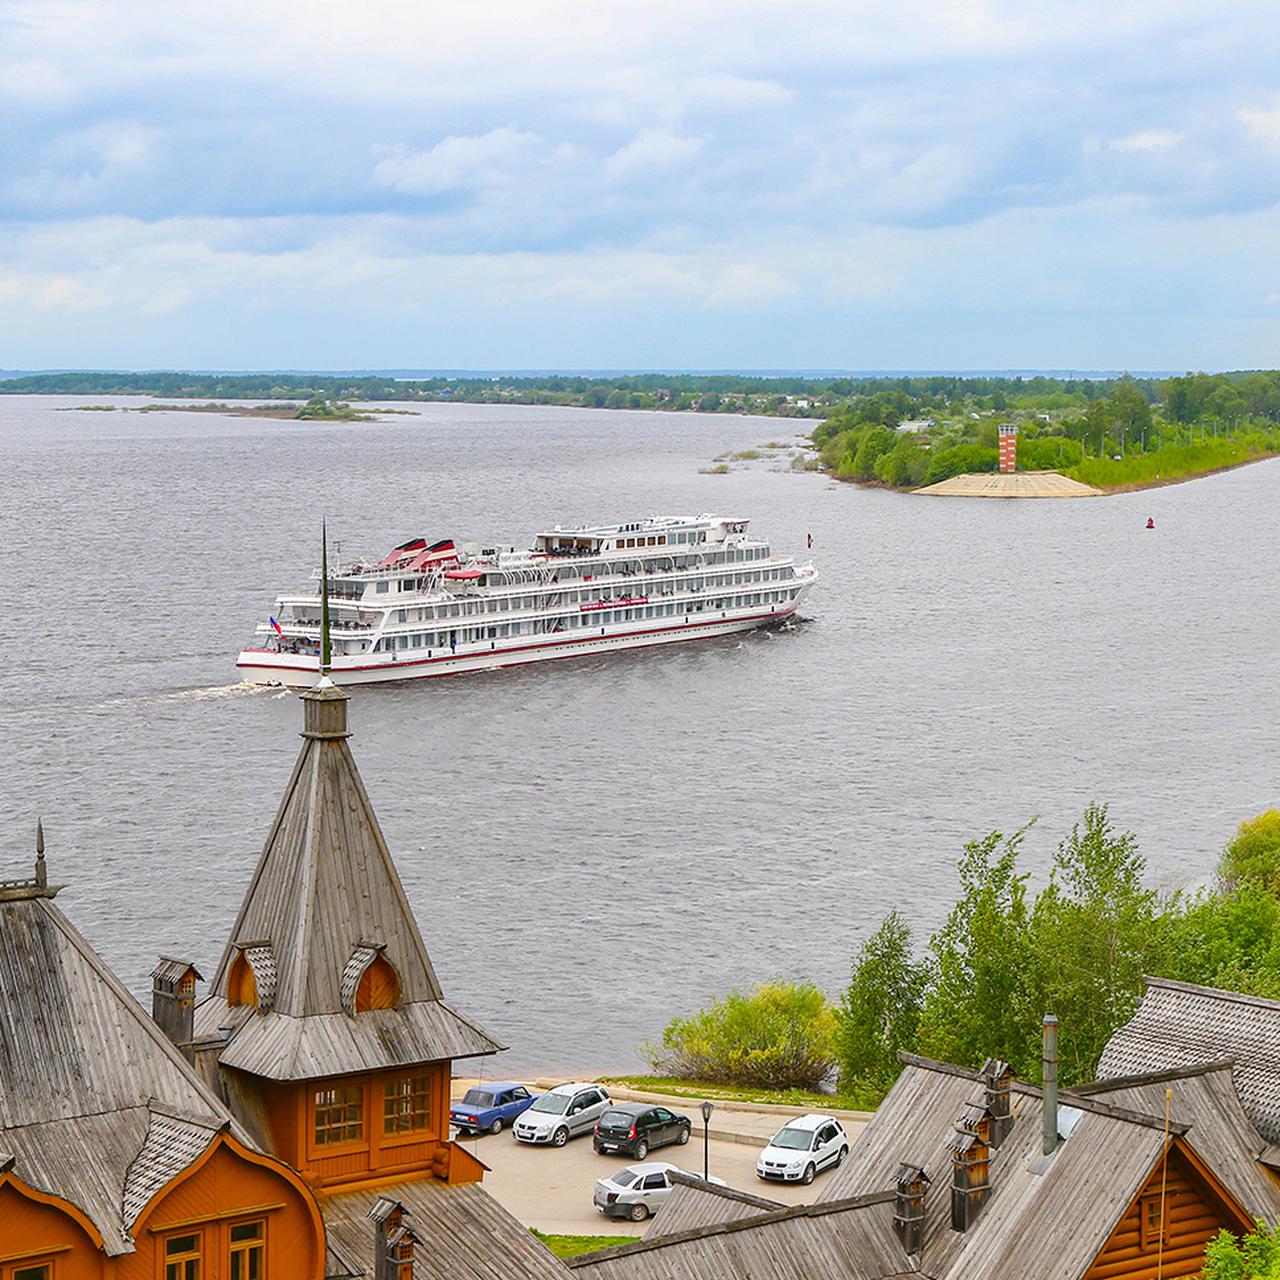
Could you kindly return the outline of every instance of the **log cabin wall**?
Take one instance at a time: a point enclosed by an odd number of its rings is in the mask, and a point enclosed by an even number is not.
[[[1164,1190],[1165,1235],[1162,1254],[1159,1247],[1160,1225],[1161,1169],[1159,1164],[1129,1207],[1083,1280],[1157,1280],[1158,1274],[1164,1280],[1198,1276],[1203,1268],[1205,1245],[1222,1229],[1241,1230],[1234,1216],[1224,1214],[1200,1189],[1199,1180],[1176,1147],[1169,1154]]]

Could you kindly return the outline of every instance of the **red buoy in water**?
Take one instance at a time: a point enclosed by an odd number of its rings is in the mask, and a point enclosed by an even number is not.
[[[1149,517],[1146,523],[1146,529],[1154,529],[1155,527],[1153,518]]]

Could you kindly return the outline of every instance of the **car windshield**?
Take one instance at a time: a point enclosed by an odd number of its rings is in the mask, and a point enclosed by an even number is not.
[[[634,1122],[634,1118],[630,1113],[619,1110],[608,1110],[601,1116],[600,1123],[602,1127],[620,1127],[629,1128]]]
[[[493,1094],[479,1089],[472,1088],[467,1091],[462,1100],[464,1104],[483,1107],[487,1107],[493,1105]]]
[[[638,1180],[638,1175],[630,1169],[624,1169],[611,1176],[611,1180],[616,1184],[623,1187],[628,1187]]]
[[[772,1140],[771,1145],[778,1148],[798,1150],[809,1150],[813,1135],[810,1131],[792,1128],[783,1128]]]
[[[567,1095],[550,1093],[546,1093],[539,1096],[528,1110],[536,1112],[542,1112],[559,1115],[565,1112],[570,1100]]]

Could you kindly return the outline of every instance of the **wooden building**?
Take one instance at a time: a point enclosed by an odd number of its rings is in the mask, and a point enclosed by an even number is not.
[[[374,1277],[378,1280],[493,1280],[565,1276],[561,1264],[479,1186],[485,1165],[448,1136],[452,1061],[495,1053],[503,1046],[446,1002],[349,746],[348,695],[325,679],[304,694],[303,744],[210,988],[176,1036],[200,1073],[260,1146],[294,1167],[313,1190],[326,1226],[329,1278]]]
[[[41,837],[32,878],[0,882],[0,1276],[5,1280],[260,1280],[270,1275],[316,1280],[324,1275],[324,1231],[316,1200],[300,1175],[262,1149],[115,977],[53,901],[60,887],[48,884]]]
[[[1200,1274],[1206,1242],[1221,1228],[1243,1233],[1259,1217],[1280,1217],[1280,1183],[1273,1172],[1273,1150],[1240,1107],[1228,1062],[1208,1063],[1106,1081],[1059,1095],[1013,1080],[1004,1064],[993,1061],[981,1072],[905,1056],[903,1073],[815,1204],[789,1208],[685,1179],[640,1243],[569,1261],[584,1280],[682,1280],[716,1276],[776,1280],[905,1280],[1168,1280]]]
[[[1119,1077],[1228,1059],[1241,1105],[1260,1134],[1271,1143],[1280,1144],[1280,1002],[1204,986],[1148,977],[1144,999],[1132,1020],[1114,1034],[1101,1055],[1098,1072],[1100,1078]]]
[[[483,1163],[448,1138],[451,1060],[492,1054],[502,1046],[446,1002],[348,746],[347,695],[324,680],[305,695],[303,746],[207,996],[197,999],[198,971],[182,959],[162,958],[153,973],[153,1016],[148,1016],[59,911],[45,873],[41,839],[32,878],[0,883],[0,1280],[565,1280],[564,1266],[482,1189]]]

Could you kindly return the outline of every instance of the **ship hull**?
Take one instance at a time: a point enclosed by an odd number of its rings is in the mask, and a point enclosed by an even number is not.
[[[372,662],[367,655],[335,658],[330,671],[331,680],[343,686],[404,681],[491,670],[546,661],[709,638],[779,625],[794,615],[800,599],[767,613],[740,614],[722,613],[720,617],[672,625],[594,635],[548,635],[544,638],[506,647],[459,646],[458,651],[418,658]],[[238,656],[237,667],[244,681],[261,685],[310,688],[318,676],[318,658],[313,655],[283,654],[268,650],[246,649]]]

